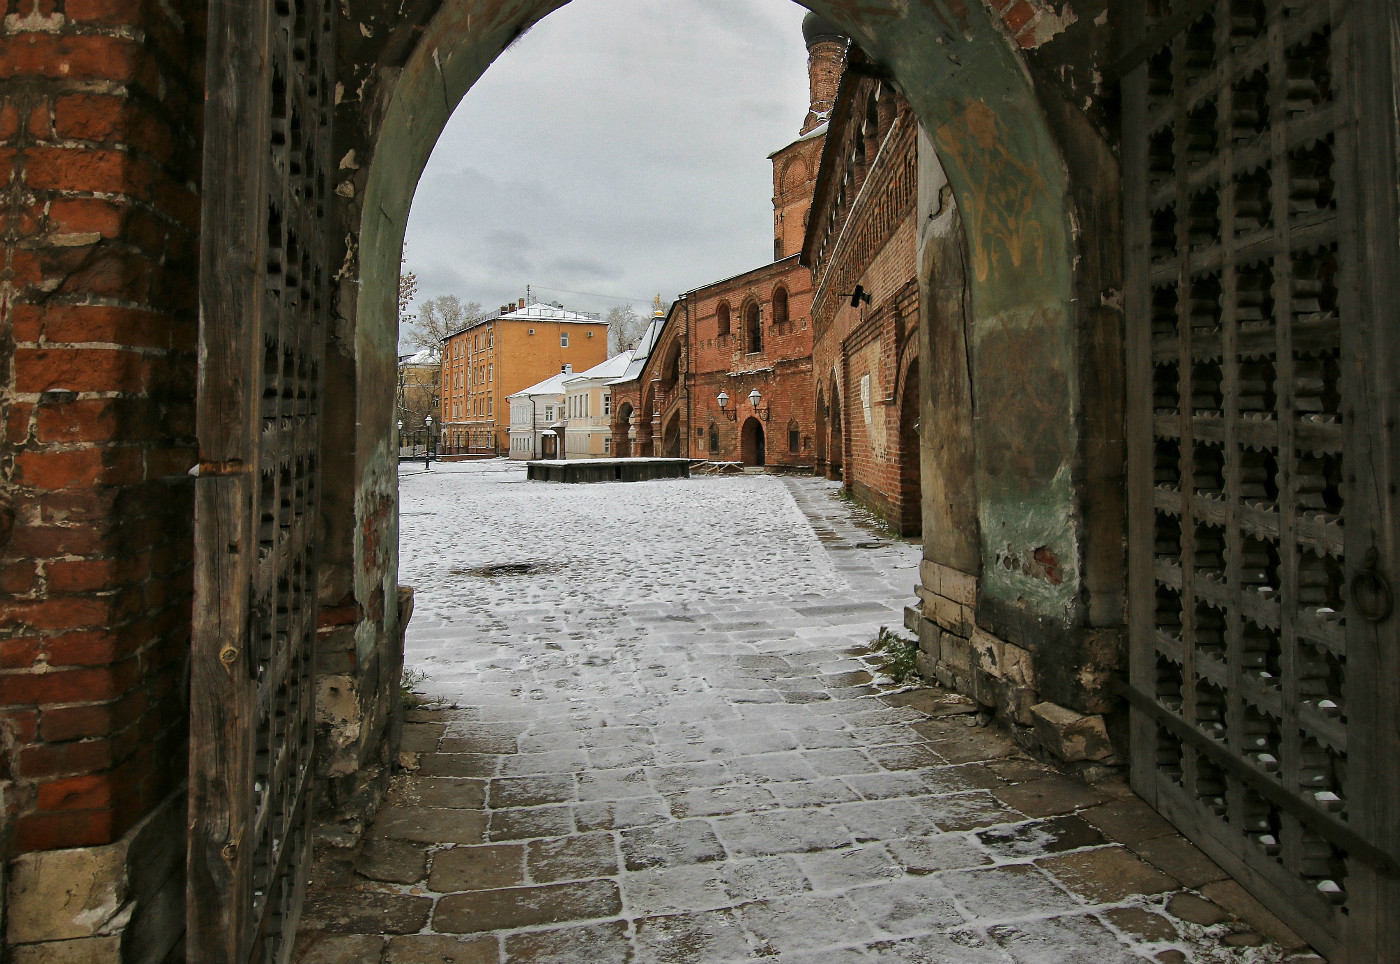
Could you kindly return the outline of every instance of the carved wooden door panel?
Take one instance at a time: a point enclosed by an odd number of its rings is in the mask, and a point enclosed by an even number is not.
[[[1332,960],[1379,960],[1400,949],[1400,892],[1394,876],[1400,851],[1400,646],[1388,579],[1397,566],[1396,378],[1400,332],[1396,223],[1395,4],[1335,0],[1152,0],[1120,5],[1128,18],[1123,72],[1130,453],[1131,700],[1134,786],[1144,797]]]
[[[319,419],[328,292],[326,204],[333,173],[330,149],[334,6],[326,0],[214,0],[209,4],[201,254],[198,428],[201,454],[196,503],[196,586],[192,646],[187,958],[193,961],[283,961],[289,957],[306,877],[313,759],[316,556],[314,541],[319,484]]]

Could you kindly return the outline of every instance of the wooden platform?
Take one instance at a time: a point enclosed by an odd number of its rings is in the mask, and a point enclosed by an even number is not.
[[[624,458],[618,459],[538,460],[527,463],[527,479],[532,480],[577,483],[611,482],[615,481],[630,482],[667,478],[688,478],[690,474],[690,461],[682,458]]]

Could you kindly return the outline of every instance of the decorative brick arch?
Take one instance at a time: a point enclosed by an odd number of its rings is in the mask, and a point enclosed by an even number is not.
[[[779,181],[781,193],[785,195],[796,190],[812,178],[811,166],[804,157],[797,156],[789,160],[783,167]]]

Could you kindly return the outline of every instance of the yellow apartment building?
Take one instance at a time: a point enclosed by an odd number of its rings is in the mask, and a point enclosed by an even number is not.
[[[509,396],[565,370],[568,365],[577,373],[601,364],[607,357],[607,323],[596,314],[570,311],[557,304],[535,303],[527,306],[522,298],[515,306],[505,306],[443,339],[441,393],[441,454],[503,454],[509,450]]]

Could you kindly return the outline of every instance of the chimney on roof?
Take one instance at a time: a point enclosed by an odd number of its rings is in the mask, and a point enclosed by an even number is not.
[[[524,310],[525,306],[525,299],[521,297],[518,301],[518,309]]]

